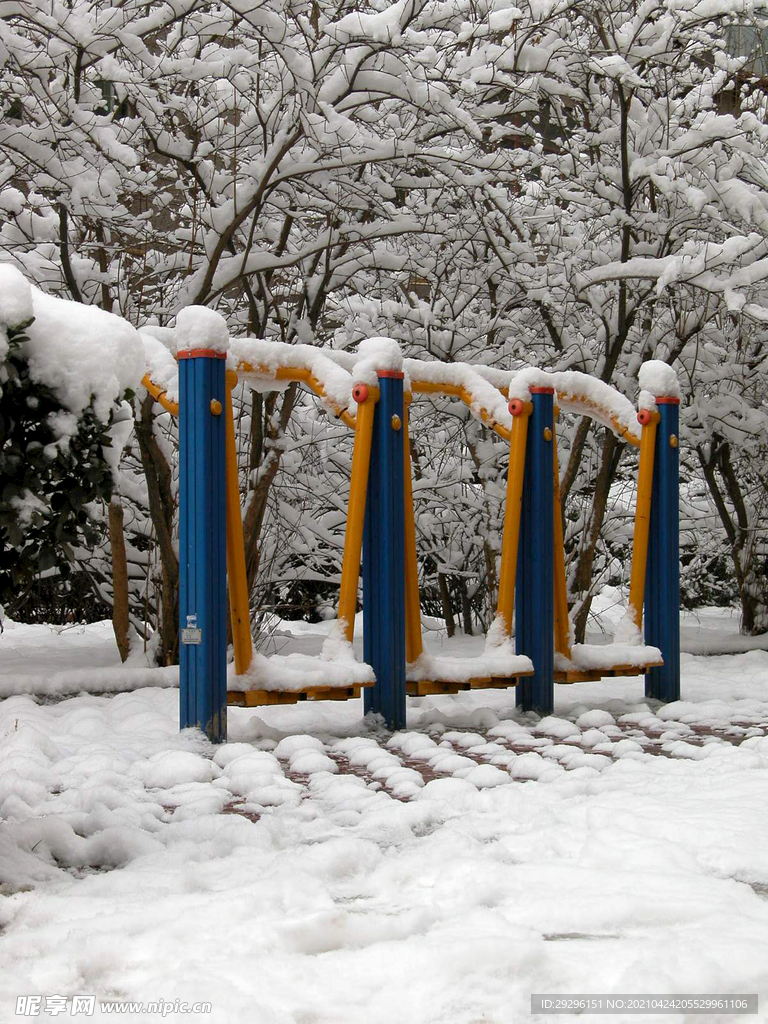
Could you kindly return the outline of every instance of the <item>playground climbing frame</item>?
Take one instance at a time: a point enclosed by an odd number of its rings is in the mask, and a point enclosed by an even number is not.
[[[214,742],[226,739],[226,703],[248,706],[355,697],[363,691],[366,711],[380,712],[391,729],[405,727],[406,697],[486,687],[515,686],[520,709],[552,713],[555,683],[592,680],[607,676],[645,674],[646,695],[665,701],[679,698],[678,399],[673,395],[656,395],[653,408],[642,408],[636,417],[640,431],[587,388],[580,395],[573,375],[539,374],[531,385],[493,380],[494,394],[505,402],[506,424],[497,401],[488,400],[488,379],[467,366],[462,383],[429,372],[434,364],[406,361],[410,374],[384,365],[377,371],[376,382],[352,380],[350,404],[340,403],[311,365],[239,361],[236,370],[226,368],[226,353],[199,347],[178,350],[179,400],[175,401],[147,375],[143,382],[155,399],[179,420],[181,727],[200,726]],[[350,683],[331,680],[291,690],[253,684],[227,689],[225,590],[228,594],[236,681],[247,677],[254,659],[245,566],[232,392],[239,379],[256,379],[261,387],[297,381],[316,394],[328,409],[355,432],[337,623],[340,635],[351,646],[362,560],[364,670]],[[488,654],[461,665],[425,654],[422,639],[409,435],[409,407],[416,395],[441,395],[463,401],[477,418],[510,444],[495,635]],[[600,419],[640,451],[628,614],[639,632],[645,607],[645,646],[592,648],[570,643],[556,431],[557,405]],[[514,618],[516,651],[510,646]]]

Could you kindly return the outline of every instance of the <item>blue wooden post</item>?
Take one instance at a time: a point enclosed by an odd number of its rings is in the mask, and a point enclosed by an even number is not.
[[[200,727],[212,742],[224,742],[226,738],[226,557],[225,534],[225,435],[223,410],[225,398],[225,355],[206,349],[179,352],[180,407],[179,412],[180,612],[180,727]]]
[[[375,410],[363,548],[364,630],[364,659],[373,668],[377,681],[375,687],[365,690],[364,709],[382,714],[390,730],[404,728],[406,723],[405,598],[405,547],[404,532],[403,373],[395,371],[379,373],[380,398]]]
[[[552,713],[554,701],[554,537],[553,478],[553,388],[537,387],[531,389],[533,409],[528,426],[516,589],[516,652],[530,656],[534,667],[534,675],[520,678],[517,686],[516,703],[523,711],[533,710],[545,715]]]
[[[645,591],[645,642],[660,649],[664,660],[664,666],[649,669],[645,677],[645,695],[667,703],[680,699],[679,551],[679,400],[675,398],[656,398],[660,416],[655,447],[648,554]]]

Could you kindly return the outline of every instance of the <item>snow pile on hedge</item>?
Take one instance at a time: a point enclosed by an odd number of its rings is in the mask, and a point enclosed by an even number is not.
[[[92,401],[96,417],[106,424],[112,409],[128,389],[136,390],[144,373],[144,348],[138,332],[125,320],[98,307],[50,296],[28,282],[18,269],[9,264],[0,264],[0,358],[4,358],[8,350],[8,330],[24,325],[34,316],[33,321],[26,329],[25,353],[33,380],[50,388],[64,407],[78,417]]]
[[[8,338],[8,331],[17,329],[30,321],[34,315],[32,305],[31,289],[24,276],[12,266],[5,264],[0,264],[0,358],[4,359],[9,351]]]

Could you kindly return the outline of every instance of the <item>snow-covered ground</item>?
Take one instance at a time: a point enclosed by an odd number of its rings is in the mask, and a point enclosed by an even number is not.
[[[768,1019],[768,693],[768,653],[760,649],[727,656],[683,655],[683,701],[665,708],[644,701],[642,678],[557,687],[555,716],[543,720],[515,712],[513,690],[409,700],[408,730],[392,736],[363,719],[359,701],[229,711],[229,744],[212,749],[197,734],[177,734],[177,691],[166,685],[107,696],[81,695],[55,701],[32,694],[66,692],[55,680],[82,673],[92,691],[118,689],[122,677],[108,624],[57,629],[9,624],[0,641],[0,686],[11,695],[0,703],[0,1022],[16,1020],[17,996],[41,995],[38,1019],[78,1020],[115,1018],[97,1004],[92,1015],[70,1013],[72,997],[94,995],[99,999],[211,1001],[211,1013],[168,1013],[164,1020],[270,1024],[487,1024],[563,1019],[530,1015],[530,993],[760,993],[760,1020]],[[731,651],[736,623],[728,612],[710,609],[684,620],[684,648]],[[312,652],[312,629],[300,638],[274,635],[273,644]],[[732,1016],[661,1015],[615,1019],[726,1021]],[[133,1010],[125,1020],[161,1021],[161,1013]],[[68,998],[66,1013],[45,1012],[55,996]]]

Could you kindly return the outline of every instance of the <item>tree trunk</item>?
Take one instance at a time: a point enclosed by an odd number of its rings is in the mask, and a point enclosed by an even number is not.
[[[577,477],[581,462],[586,441],[593,422],[588,416],[582,416],[577,427],[571,448],[567,466],[560,483],[561,508],[564,521],[566,500]]]
[[[579,553],[575,572],[573,590],[583,596],[574,618],[574,627],[576,642],[583,643],[592,599],[591,589],[596,550],[606,511],[609,493],[624,447],[619,445],[616,436],[606,428],[604,436],[601,462],[595,487],[589,521],[585,530],[585,541]]]
[[[438,582],[441,604],[447,632],[449,638],[454,636],[456,631],[456,624],[452,608],[449,588],[446,577],[444,573],[438,572]]]
[[[130,652],[129,629],[129,605],[127,561],[124,534],[124,520],[122,507],[118,499],[113,498],[109,506],[109,533],[111,549],[113,594],[112,611],[112,621],[115,638],[122,663],[126,661]]]
[[[179,566],[173,539],[173,526],[175,507],[172,485],[171,469],[154,435],[153,420],[153,400],[150,395],[141,403],[139,414],[135,419],[135,430],[146,480],[150,514],[157,539],[162,569],[162,588],[160,605],[157,609],[157,627],[160,633],[160,646],[158,657],[161,664],[173,664],[178,655],[178,602]]]
[[[496,554],[492,547],[489,538],[493,528],[486,493],[487,479],[481,475],[483,461],[478,452],[476,443],[471,437],[467,436],[467,444],[478,478],[481,482],[484,498],[483,515],[485,528],[482,540],[486,579],[486,594],[490,619],[492,620],[498,597],[498,584],[496,566]],[[482,618],[487,620],[484,611]],[[465,437],[467,432],[465,423]]]
[[[750,516],[745,495],[732,461],[729,443],[715,434],[707,453],[700,444],[696,450],[708,486],[729,542],[741,607],[740,633],[747,635],[757,635],[768,631],[768,589],[765,572],[757,568],[760,552],[753,523]],[[724,486],[725,494],[718,480],[718,473]]]
[[[261,553],[260,537],[271,488],[280,467],[280,441],[287,427],[296,399],[296,384],[291,384],[284,394],[279,416],[274,416],[274,400],[272,395],[265,403],[264,418],[266,422],[266,430],[261,417],[261,401],[254,401],[251,424],[251,472],[257,474],[257,483],[251,493],[243,523],[246,570],[249,594],[252,593],[259,569]]]
[[[768,632],[768,607],[764,593],[761,593],[754,574],[751,570],[745,581],[745,585],[740,588],[741,617],[740,626],[740,633],[747,635],[758,635]]]
[[[460,576],[459,580],[463,625],[464,634],[469,636],[473,635],[473,630],[471,608],[471,604],[467,590],[466,579]]]

